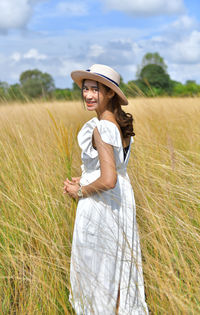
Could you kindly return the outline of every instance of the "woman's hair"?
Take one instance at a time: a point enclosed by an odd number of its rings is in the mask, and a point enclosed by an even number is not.
[[[133,118],[132,114],[126,112],[122,110],[119,99],[117,94],[115,92],[115,94],[111,100],[111,102],[110,100],[111,109],[113,112],[116,120],[120,127],[123,137],[124,138],[130,137],[131,136],[135,136],[135,134],[133,130]],[[82,85],[82,89],[81,93],[84,106],[85,108],[85,105],[83,95],[84,80],[83,79]],[[102,84],[106,91],[108,92],[110,89],[109,87],[103,84]],[[99,82],[97,82],[97,86],[99,86]]]
[[[135,136],[135,134],[133,130],[133,118],[132,114],[126,112],[122,110],[119,99],[117,94],[115,92],[115,94],[111,100],[112,111],[113,111],[115,118],[120,127],[123,137],[124,138],[130,137],[131,136]],[[107,92],[108,90],[109,92],[110,88],[104,85],[103,85]]]

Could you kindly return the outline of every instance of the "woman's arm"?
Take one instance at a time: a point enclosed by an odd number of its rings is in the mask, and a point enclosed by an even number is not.
[[[98,153],[100,164],[100,169],[101,173],[99,178],[90,184],[85,186],[82,186],[82,189],[83,197],[85,197],[101,191],[105,191],[114,188],[116,184],[117,180],[117,174],[115,160],[114,155],[114,151],[112,146],[103,142],[97,128],[95,128],[94,131],[94,143]],[[74,198],[77,198],[77,194],[78,190],[81,187],[77,184],[71,184],[69,180],[65,181],[64,193],[66,192]]]

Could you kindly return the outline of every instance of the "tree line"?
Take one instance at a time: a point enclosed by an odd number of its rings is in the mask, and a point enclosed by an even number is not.
[[[200,86],[194,80],[187,80],[185,84],[172,80],[167,72],[167,66],[164,61],[164,59],[156,52],[154,53],[148,53],[143,57],[141,65],[138,68],[136,76],[138,79],[129,81],[125,84],[121,76],[120,87],[127,97],[145,96],[149,97],[156,96],[200,96]],[[18,100],[23,101],[29,101],[38,98],[46,100],[54,99],[59,100],[73,100],[80,99],[81,95],[81,92],[78,86],[74,82],[71,89],[69,88],[64,89],[56,88],[55,85],[54,80],[50,74],[44,73],[37,69],[32,70],[28,70],[21,73],[19,80],[20,83],[9,85],[8,83],[0,81],[0,101],[14,101]]]

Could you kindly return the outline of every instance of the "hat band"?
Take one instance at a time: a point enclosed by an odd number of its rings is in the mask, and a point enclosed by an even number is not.
[[[118,88],[119,86],[119,84],[113,80],[108,77],[101,74],[100,73],[92,72],[90,71],[92,70],[88,69],[85,71],[93,73],[105,78],[116,85]]]

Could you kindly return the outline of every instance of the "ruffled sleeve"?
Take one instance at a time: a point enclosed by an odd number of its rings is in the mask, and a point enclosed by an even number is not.
[[[95,150],[92,144],[92,137],[94,129],[97,125],[98,124],[98,120],[97,118],[93,118],[84,124],[78,135],[78,143],[82,151],[82,154],[84,158],[95,158],[98,154],[97,150]]]
[[[115,124],[107,120],[100,120],[100,121],[95,117],[84,124],[78,135],[78,142],[80,147],[82,151],[82,155],[83,159],[94,158],[98,156],[98,151],[94,149],[93,145],[92,144],[92,139],[94,128],[95,130],[96,126],[102,139],[102,141],[115,147],[118,148],[122,147],[120,132]]]
[[[118,148],[122,146],[121,138],[120,133],[116,125],[110,121],[106,120],[100,120],[99,122],[98,120],[97,128],[102,139],[102,141],[113,146]]]

